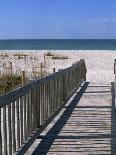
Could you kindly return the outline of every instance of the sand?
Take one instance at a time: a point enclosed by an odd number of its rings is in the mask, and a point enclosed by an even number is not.
[[[113,70],[114,64],[114,60],[116,57],[116,51],[102,51],[98,50],[94,51],[80,50],[76,51],[78,50],[48,50],[50,51],[44,50],[40,50],[36,51],[30,50],[32,51],[25,50],[27,51],[0,51],[0,55],[4,53],[7,53],[9,57],[3,58],[0,57],[0,71],[2,75],[4,71],[5,73],[5,66],[8,67],[9,67],[9,61],[11,61],[13,65],[13,72],[15,73],[17,72],[18,73],[23,70],[25,70],[28,77],[30,80],[33,76],[33,73],[31,72],[38,71],[39,69],[40,63],[44,63],[44,53],[50,52],[56,54],[54,55],[59,55],[68,56],[69,59],[61,60],[53,60],[49,57],[46,57],[46,68],[47,72],[51,73],[53,72],[53,68],[56,68],[56,71],[58,71],[58,69],[63,69],[68,67],[72,65],[72,63],[73,63],[80,60],[81,59],[85,59],[85,61],[87,68],[87,81],[94,83],[108,83],[114,81],[114,68]],[[24,58],[20,59],[19,59],[13,55],[17,53],[21,53],[26,54],[28,55],[25,62]]]

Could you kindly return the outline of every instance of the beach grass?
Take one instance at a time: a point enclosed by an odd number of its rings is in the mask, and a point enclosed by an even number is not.
[[[14,89],[18,86],[22,84],[22,80],[21,76],[19,76],[13,75],[12,77],[9,75],[4,75],[0,77],[0,95],[2,95]]]
[[[48,52],[44,55],[47,56],[53,56],[55,55],[51,52]]]
[[[67,56],[55,55],[51,57],[51,59],[56,60],[56,59],[60,60],[69,59],[69,57]]]

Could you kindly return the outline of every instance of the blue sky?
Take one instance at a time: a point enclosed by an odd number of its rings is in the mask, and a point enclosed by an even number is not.
[[[79,38],[83,39],[100,38],[107,39],[109,38],[116,39],[116,0],[0,0],[0,39],[42,39],[54,39],[52,38],[61,39],[77,39]]]

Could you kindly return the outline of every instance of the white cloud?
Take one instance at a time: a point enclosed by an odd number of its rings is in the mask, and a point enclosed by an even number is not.
[[[93,23],[103,23],[112,22],[116,22],[116,18],[94,18],[96,19],[92,19],[88,20],[88,22]]]

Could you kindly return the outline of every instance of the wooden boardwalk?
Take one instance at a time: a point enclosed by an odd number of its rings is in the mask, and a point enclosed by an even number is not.
[[[49,125],[42,133],[30,148],[27,152],[26,154],[41,155],[47,155],[45,154],[52,155],[84,155],[109,154],[116,155],[116,112],[114,108],[114,93],[113,82],[111,85],[110,83],[105,85],[103,84],[94,84],[87,82],[85,82],[83,86],[81,86],[79,90],[75,93],[68,103],[64,106],[62,110],[57,117],[55,117],[53,121]]]

